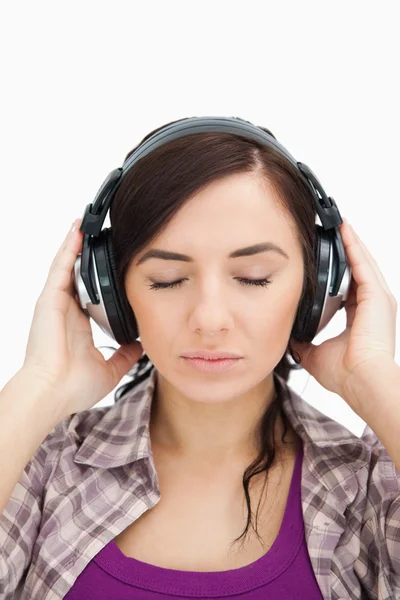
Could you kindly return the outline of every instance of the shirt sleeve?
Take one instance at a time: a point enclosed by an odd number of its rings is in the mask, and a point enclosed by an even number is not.
[[[40,529],[45,486],[51,472],[57,465],[62,445],[66,438],[68,425],[71,416],[56,425],[44,440],[24,469],[0,517],[0,599],[11,598],[21,581],[25,577],[31,562],[33,548]]]
[[[397,592],[396,598],[400,596],[400,474],[396,469],[393,461],[385,448],[370,427],[366,426],[363,437],[371,449],[371,458],[367,484],[367,499],[365,507],[365,516],[362,529],[362,538],[368,553],[368,558],[371,562],[371,572],[378,570],[384,571],[383,577],[387,577],[391,590]]]

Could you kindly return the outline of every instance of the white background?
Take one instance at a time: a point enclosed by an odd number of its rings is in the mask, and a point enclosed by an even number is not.
[[[400,298],[398,267],[398,226],[399,208],[398,171],[400,124],[398,2],[248,1],[155,2],[97,1],[35,2],[3,3],[0,10],[1,102],[0,119],[1,185],[1,297],[0,388],[22,365],[35,303],[44,285],[51,262],[75,218],[81,216],[109,172],[123,163],[124,156],[151,130],[173,120],[189,116],[214,115],[237,116],[269,128],[296,159],[308,164],[371,251],[396,299]],[[324,389],[305,371],[291,375],[290,385],[316,407],[360,436],[365,424],[340,397]],[[341,310],[313,343],[320,343],[345,328],[345,310]],[[93,329],[96,346],[111,344],[111,340],[94,324]],[[113,402],[114,391],[98,404],[107,405]]]

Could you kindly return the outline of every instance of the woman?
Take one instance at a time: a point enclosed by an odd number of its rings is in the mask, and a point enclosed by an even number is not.
[[[275,148],[234,134],[209,131],[179,138],[145,155],[124,177],[110,207],[112,257],[108,269],[114,270],[123,309],[132,321],[130,342],[122,345],[107,362],[94,347],[88,318],[79,310],[71,273],[84,244],[82,232],[74,231],[59,251],[36,309],[24,365],[3,391],[2,406],[11,410],[11,397],[31,395],[23,415],[46,414],[19,462],[24,470],[0,517],[0,592],[7,597],[19,586],[21,598],[112,598],[227,597],[266,598],[376,598],[396,598],[400,592],[399,579],[400,448],[397,442],[400,421],[395,406],[399,369],[394,361],[396,303],[369,251],[346,223],[339,226],[354,279],[346,303],[347,327],[340,335],[317,346],[299,336],[300,311],[309,312],[317,293],[315,205],[302,176]],[[327,389],[342,396],[367,424],[362,440],[307,404],[287,384],[291,370],[303,366]],[[115,387],[133,365],[132,381],[117,389],[115,406],[88,410]],[[391,427],[386,426],[373,409],[379,403],[383,411],[391,411]],[[208,354],[204,360],[187,357],[193,353]],[[42,339],[47,330],[50,342],[45,349]],[[254,503],[258,505],[254,524],[252,517]],[[212,359],[215,353],[232,358]]]

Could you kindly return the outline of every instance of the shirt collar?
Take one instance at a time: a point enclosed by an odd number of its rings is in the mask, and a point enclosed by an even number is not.
[[[124,465],[146,457],[152,458],[149,428],[152,401],[156,381],[157,369],[153,367],[148,377],[130,390],[112,406],[94,408],[73,415],[68,427],[69,433],[79,438],[78,449],[74,456],[74,462],[107,469]],[[274,374],[286,391],[283,402],[283,408],[291,425],[303,442],[304,454],[310,453],[310,459],[318,452],[320,458],[323,453],[328,457],[333,455],[348,463],[348,457],[353,456],[352,470],[357,471],[365,462],[366,458],[364,442],[344,426],[322,413],[297,394],[281,376]]]

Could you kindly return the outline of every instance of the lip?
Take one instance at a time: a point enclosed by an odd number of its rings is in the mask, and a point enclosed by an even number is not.
[[[190,366],[200,371],[207,372],[220,372],[228,370],[232,368],[239,363],[242,359],[241,357],[231,358],[216,359],[212,359],[192,358],[182,357],[183,360]]]
[[[224,351],[198,350],[200,351],[192,351],[184,352],[181,356],[184,358],[196,358],[213,360],[222,359],[235,359],[244,358],[240,355],[235,353]]]

